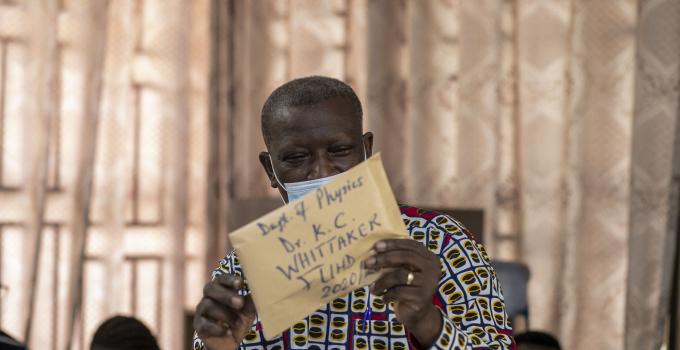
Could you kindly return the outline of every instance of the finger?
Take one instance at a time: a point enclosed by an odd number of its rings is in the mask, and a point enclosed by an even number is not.
[[[426,269],[427,261],[425,257],[408,250],[394,250],[381,253],[369,257],[364,260],[364,267],[367,269],[377,270],[383,268],[404,268],[413,271],[422,271]]]
[[[377,280],[374,283],[370,291],[374,294],[384,294],[385,291],[393,288],[401,286],[408,287],[420,287],[422,282],[419,273],[415,273],[405,269],[395,269],[385,274]],[[406,283],[408,283],[409,272],[413,274],[413,279],[410,285]]]
[[[235,311],[222,305],[218,304],[212,300],[207,298],[204,298],[199,305],[197,309],[197,314],[206,318],[214,321],[219,325],[225,325],[225,327],[233,328],[235,325],[233,324],[238,317]]]
[[[203,292],[204,297],[211,299],[218,303],[236,310],[240,310],[244,305],[244,298],[240,296],[237,290],[227,287],[220,283],[216,281],[211,281],[205,285]]]
[[[429,256],[431,253],[422,243],[409,238],[403,239],[387,239],[379,241],[375,243],[373,248],[378,252],[385,252],[395,250],[407,250],[415,252],[425,257]]]
[[[255,315],[256,311],[253,299],[252,300],[252,295],[249,294],[244,297],[244,306],[241,312],[246,315]]]
[[[419,288],[407,286],[397,286],[386,291],[382,298],[385,303],[413,304],[416,305],[431,303],[431,297],[427,300],[423,300],[425,293],[422,293]]]
[[[221,325],[214,321],[202,316],[197,316],[194,320],[194,327],[197,333],[200,337],[204,339],[214,337],[223,337],[229,335],[229,329]]]
[[[216,275],[213,281],[227,288],[234,289],[241,289],[244,285],[243,280],[240,276],[233,274],[220,274]]]

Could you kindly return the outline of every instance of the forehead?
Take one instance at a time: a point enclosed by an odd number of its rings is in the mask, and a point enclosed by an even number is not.
[[[359,116],[354,115],[351,103],[343,98],[334,98],[309,106],[292,106],[280,108],[275,117],[272,118],[270,126],[270,137],[272,142],[280,142],[292,138],[296,139],[301,138],[328,137],[335,134],[339,135],[343,134],[350,135],[357,133],[361,134],[361,120]]]

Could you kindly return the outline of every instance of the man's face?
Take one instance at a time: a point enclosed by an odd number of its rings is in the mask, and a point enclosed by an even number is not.
[[[270,179],[272,187],[278,188],[287,201],[286,193],[279,185],[272,171],[269,156],[279,180],[283,183],[298,182],[331,176],[345,171],[364,160],[364,148],[367,157],[371,155],[372,145],[372,136],[370,132],[363,135],[360,121],[352,115],[351,104],[345,98],[333,98],[314,105],[284,108],[271,122],[268,151],[260,153],[260,161]]]

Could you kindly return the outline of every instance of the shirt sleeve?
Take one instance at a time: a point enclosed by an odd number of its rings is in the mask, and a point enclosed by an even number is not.
[[[431,349],[511,349],[515,348],[501,290],[494,270],[489,263],[489,259],[482,246],[474,240],[463,226],[447,215],[441,215],[433,219],[427,236],[429,248],[439,255],[441,263],[441,277],[435,302],[441,311],[443,320],[442,331]]]

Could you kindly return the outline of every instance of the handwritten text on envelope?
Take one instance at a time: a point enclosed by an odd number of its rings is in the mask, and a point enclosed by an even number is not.
[[[314,311],[336,298],[375,281],[380,275],[362,269],[361,263],[376,242],[383,239],[408,238],[398,207],[384,171],[380,155],[378,154],[343,173],[329,183],[233,232],[230,239],[241,264],[256,307],[265,337],[271,339]]]

